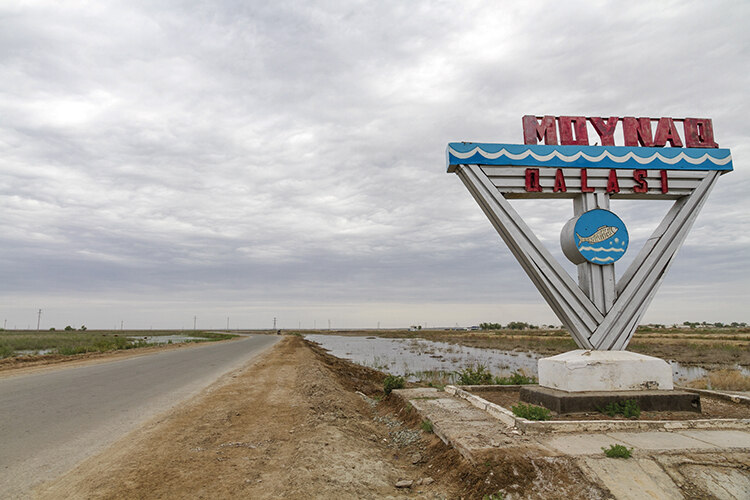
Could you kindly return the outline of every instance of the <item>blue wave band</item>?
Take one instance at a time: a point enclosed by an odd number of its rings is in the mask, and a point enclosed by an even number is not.
[[[729,171],[733,169],[730,149],[628,147],[618,146],[564,146],[500,144],[461,142],[451,142],[446,149],[448,170],[452,171],[455,166],[465,164],[515,166],[563,167],[623,169],[694,170],[710,170]]]

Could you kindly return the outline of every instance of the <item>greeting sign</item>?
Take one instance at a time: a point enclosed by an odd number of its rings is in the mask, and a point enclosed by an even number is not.
[[[543,296],[582,349],[625,349],[647,307],[719,176],[732,170],[731,152],[715,143],[712,120],[703,118],[662,118],[554,116],[523,116],[524,144],[450,143],[447,149],[448,172],[455,172],[462,180]],[[540,242],[507,200],[514,198],[565,198],[573,200],[575,217],[565,224],[561,232],[561,246],[566,257],[579,266],[577,284]],[[609,199],[665,199],[674,201],[672,208],[619,281],[615,281],[614,264],[626,252],[629,240],[625,223],[609,209]],[[596,145],[589,145],[589,124],[595,133]],[[619,133],[625,145],[617,146],[615,138]]]

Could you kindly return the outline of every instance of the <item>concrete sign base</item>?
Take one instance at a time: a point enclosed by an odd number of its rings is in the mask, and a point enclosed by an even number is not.
[[[674,389],[671,366],[662,359],[626,351],[608,351],[579,349],[547,358],[543,358],[538,361],[539,386],[570,392],[607,391],[670,390]]]
[[[586,412],[597,412],[611,404],[631,400],[635,402],[642,411],[650,411],[691,412],[701,413],[700,395],[691,392],[675,390],[666,391],[656,390],[649,390],[605,392],[596,391],[586,392],[569,392],[537,386],[523,386],[520,390],[520,399],[525,402],[543,406],[559,414]]]

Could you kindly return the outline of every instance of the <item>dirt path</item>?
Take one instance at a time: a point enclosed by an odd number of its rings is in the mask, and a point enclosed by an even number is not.
[[[89,459],[67,474],[36,489],[35,496],[44,499],[73,498],[255,498],[460,498],[473,499],[502,490],[513,492],[512,498],[566,499],[580,497],[581,491],[593,492],[592,499],[609,497],[582,475],[575,462],[565,457],[546,457],[524,447],[510,448],[472,465],[430,432],[423,429],[417,411],[394,395],[381,400],[384,374],[328,355],[322,349],[295,336],[285,338],[260,359],[226,377],[201,394],[117,442],[101,454]],[[396,487],[400,481],[411,481],[410,487]]]
[[[378,413],[373,407],[374,401],[359,396],[355,390],[373,394],[377,391],[377,373],[354,365],[328,366],[300,338],[288,337],[245,370],[162,418],[131,434],[103,453],[84,462],[70,473],[36,491],[40,498],[327,498],[382,498],[406,496],[453,497],[454,485],[441,481],[441,473],[421,458],[431,446],[439,446],[433,436],[397,425],[397,421]],[[430,476],[437,481],[428,485],[415,485],[409,490],[395,488],[397,481],[404,479],[419,480]]]

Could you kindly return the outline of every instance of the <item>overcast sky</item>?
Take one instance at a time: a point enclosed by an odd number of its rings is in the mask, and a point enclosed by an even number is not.
[[[750,3],[746,2],[456,2],[126,1],[0,3],[0,319],[9,328],[35,328],[39,308],[42,328],[86,325],[90,328],[193,328],[194,316],[199,327],[271,328],[274,316],[283,328],[346,327],[468,325],[485,321],[559,323],[458,178],[445,172],[446,143],[459,140],[523,143],[521,119],[524,114],[712,117],[717,143],[732,150],[735,170],[721,178],[644,319],[649,322],[750,321],[749,176]],[[521,213],[560,260],[559,231],[573,212],[569,201],[519,203]],[[630,259],[669,207],[669,201],[612,204],[631,232]]]

